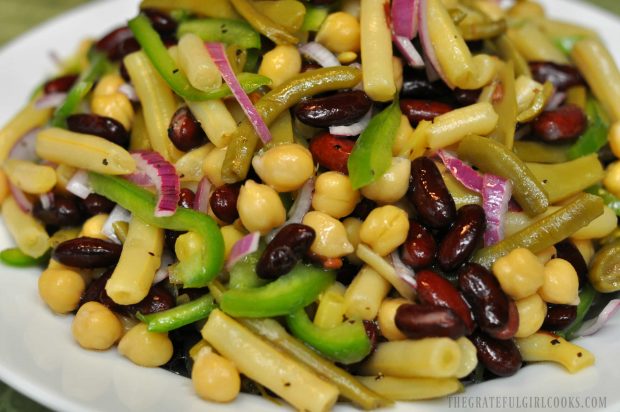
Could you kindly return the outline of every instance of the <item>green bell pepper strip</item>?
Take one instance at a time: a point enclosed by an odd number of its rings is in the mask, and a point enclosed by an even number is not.
[[[549,200],[544,186],[529,169],[524,162],[519,159],[516,154],[500,143],[492,139],[474,135],[470,135],[464,138],[459,145],[458,154],[460,159],[471,163],[485,173],[491,173],[512,181],[513,187],[513,195],[515,199],[528,215],[535,216],[545,211],[549,205]]]
[[[159,35],[152,27],[147,17],[143,15],[139,15],[128,22],[129,27],[140,45],[157,71],[170,87],[180,96],[190,101],[200,101],[218,99],[231,95],[229,87],[224,85],[208,92],[202,91],[195,88],[190,84],[188,80],[179,70],[173,59],[169,54]],[[240,83],[245,92],[249,93],[260,87],[271,84],[271,80],[265,76],[249,73],[242,73],[237,76]]]
[[[620,217],[620,199],[611,193],[606,190],[599,184],[586,189],[586,192],[596,195],[602,198],[606,206],[613,210],[616,215]]]
[[[378,179],[389,169],[392,159],[392,146],[401,121],[401,114],[398,97],[390,105],[380,113],[372,118],[366,129],[362,133],[357,140],[348,160],[347,166],[351,183],[354,190],[358,189],[371,183]]]
[[[104,53],[93,51],[90,55],[90,65],[83,71],[69,91],[64,102],[56,109],[51,120],[51,127],[66,127],[66,118],[73,113],[92,88],[94,84],[107,70],[110,65]]]
[[[236,45],[244,49],[257,48],[261,47],[260,35],[247,23],[241,20],[208,18],[206,19],[197,19],[186,21],[180,24],[177,30],[177,37],[181,38],[184,34],[191,33],[195,34],[201,38],[204,42],[220,42],[229,45]]]
[[[197,299],[165,311],[144,315],[137,313],[137,318],[144,323],[146,323],[148,331],[153,332],[167,332],[195,322],[207,318],[213,309],[217,307],[212,296],[208,294]]]
[[[27,267],[40,266],[45,265],[48,261],[50,257],[49,252],[38,258],[34,258],[25,254],[18,248],[9,248],[1,251],[0,254],[0,262],[6,265],[16,267]]]
[[[306,12],[303,23],[301,28],[301,32],[318,31],[321,26],[326,18],[328,14],[329,10],[324,7],[317,7],[309,5],[306,5]]]
[[[262,251],[258,251],[253,253],[252,253],[245,256],[236,263],[230,270],[230,279],[228,285],[230,289],[242,289],[255,288],[264,286],[267,281],[259,277],[256,273],[256,266],[260,258]]]
[[[584,193],[580,193],[572,201],[554,213],[547,216],[516,233],[491,246],[480,249],[474,254],[472,261],[488,268],[499,258],[506,255],[514,249],[522,247],[530,249],[533,253],[537,253],[565,239],[581,228],[584,227],[603,213],[603,202],[600,197]]]
[[[557,331],[556,334],[568,340],[571,340],[575,338],[575,333],[579,330],[583,323],[585,317],[592,305],[597,293],[595,289],[588,283],[582,289],[579,294],[579,303],[577,307],[577,312],[575,320],[568,327],[561,331]]]
[[[570,57],[573,48],[576,43],[587,38],[587,36],[583,35],[570,35],[568,36],[557,37],[553,39],[554,45],[566,55]]]
[[[299,74],[281,85],[275,88],[261,98],[255,105],[256,109],[268,126],[281,114],[299,102],[302,98],[330,91],[355,87],[361,80],[362,75],[361,70],[348,66],[339,66],[318,69]],[[227,183],[233,183],[245,179],[259,139],[250,121],[245,118],[231,137],[222,169],[222,178]]]
[[[190,209],[178,208],[173,216],[159,217],[154,216],[156,201],[154,195],[130,182],[121,178],[90,172],[89,178],[92,189],[97,193],[115,202],[149,224],[166,229],[180,231],[194,231],[203,239],[201,253],[197,253],[171,267],[170,281],[183,284],[184,287],[192,288],[203,287],[216,277],[222,268],[224,260],[224,242],[217,223],[207,215]]]
[[[254,6],[250,0],[230,0],[230,1],[238,13],[257,31],[278,45],[287,44],[297,44],[300,40],[290,33],[281,25],[260,12]]]
[[[370,352],[372,347],[371,343],[365,331],[364,324],[360,321],[345,322],[332,328],[322,328],[318,327],[311,322],[304,309],[299,309],[286,317],[288,328],[294,336],[303,341],[331,360],[344,364],[350,364],[358,362],[365,358]]]
[[[306,306],[314,301],[322,291],[335,281],[335,275],[334,271],[328,271],[309,265],[298,264],[289,273],[266,285],[258,288],[229,290],[223,293],[221,297],[220,306],[223,311],[232,316],[248,317],[252,318],[288,315]]]
[[[594,99],[588,99],[586,106],[586,110],[589,126],[582,136],[574,143],[568,151],[568,158],[573,159],[591,154],[596,153],[608,142],[607,138],[609,126],[608,122],[604,115],[600,106]]]

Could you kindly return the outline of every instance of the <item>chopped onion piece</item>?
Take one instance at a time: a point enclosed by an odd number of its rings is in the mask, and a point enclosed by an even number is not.
[[[483,188],[483,176],[467,164],[449,152],[444,150],[438,150],[437,154],[440,158],[448,171],[452,174],[453,177],[467,188],[474,191],[481,193]]]
[[[116,205],[112,210],[102,228],[101,233],[113,242],[118,244],[122,243],[115,233],[113,225],[117,222],[126,222],[128,223],[131,219],[131,214],[129,211],[118,205]]]
[[[306,213],[310,210],[312,203],[312,197],[314,190],[315,179],[310,177],[299,190],[296,198],[288,212],[288,218],[284,224],[274,229],[265,236],[266,241],[269,242],[274,238],[281,228],[289,224],[296,223],[301,223]]]
[[[491,174],[486,174],[483,176],[482,193],[483,207],[486,218],[486,227],[484,235],[484,242],[485,246],[490,246],[502,240],[504,236],[503,226],[503,222],[512,194],[512,185],[510,181]]]
[[[566,93],[561,91],[555,90],[555,91],[547,103],[545,107],[545,110],[554,110],[561,106],[564,102],[565,101],[567,96]]]
[[[599,331],[613,316],[620,307],[620,299],[614,299],[609,302],[597,317],[588,321],[584,322],[578,331],[577,330],[576,336],[587,336],[592,335]]]
[[[396,36],[401,36],[407,39],[412,39],[417,35],[418,27],[418,16],[419,0],[392,0],[391,17],[393,31]]]
[[[55,108],[61,105],[66,99],[68,93],[60,92],[53,92],[55,93],[44,94],[35,101],[34,106],[38,109]]]
[[[34,161],[39,159],[36,153],[36,137],[41,128],[34,128],[25,134],[14,144],[9,153],[9,158],[14,159],[30,161]]]
[[[118,91],[122,94],[126,96],[127,98],[133,102],[139,102],[139,98],[135,89],[131,84],[127,83],[124,83],[119,86]]]
[[[207,42],[205,45],[213,61],[218,68],[222,77],[239,103],[262,142],[266,144],[272,140],[271,134],[267,126],[261,116],[258,112],[241,86],[233,71],[227,58],[225,49],[222,43]]]
[[[431,40],[428,24],[428,0],[419,0],[418,17],[418,23],[420,40],[426,57],[428,61],[429,65],[426,65],[428,71],[431,66],[439,77],[445,82],[448,87],[454,90],[454,85],[448,80],[443,71],[436,55],[434,47]],[[429,75],[429,80],[431,80]]]
[[[339,136],[356,136],[361,134],[367,127],[371,119],[372,115],[372,108],[357,122],[349,125],[339,126],[329,126],[329,133]]]
[[[393,40],[399,50],[410,66],[416,68],[421,68],[425,66],[425,63],[422,57],[411,41],[406,37],[394,35]]]
[[[164,159],[159,153],[150,151],[143,151],[131,153],[136,162],[136,172],[126,176],[131,181],[142,186],[155,186],[158,196],[155,215],[159,217],[170,216],[174,214],[180,197],[180,180],[173,165]]]
[[[415,273],[412,268],[402,262],[398,250],[395,250],[390,256],[397,276],[410,286],[415,290],[417,289],[417,282],[415,278]]]
[[[71,178],[67,183],[66,188],[69,192],[77,196],[82,199],[86,199],[93,191],[89,183],[88,175],[86,171],[82,170],[77,170]]]
[[[337,58],[334,54],[321,44],[317,42],[311,42],[300,45],[298,48],[300,53],[306,57],[311,59],[323,67],[333,67],[341,65]]]
[[[208,178],[206,176],[201,179],[198,185],[196,192],[193,206],[194,210],[207,214],[209,206],[209,198],[212,185]]]
[[[158,283],[169,277],[169,267],[173,264],[174,260],[172,254],[165,248],[161,257],[161,262],[160,266],[156,272],[153,280],[153,284]]]
[[[11,194],[21,211],[25,213],[30,213],[33,207],[32,203],[25,193],[15,185],[9,182],[9,187]]]
[[[239,240],[234,244],[231,251],[226,263],[226,269],[230,271],[233,266],[241,259],[245,256],[256,251],[258,248],[260,237],[260,232],[252,232]]]
[[[53,192],[46,192],[48,193],[40,194],[39,197],[41,205],[44,210],[50,210],[54,205],[54,200],[55,200]]]

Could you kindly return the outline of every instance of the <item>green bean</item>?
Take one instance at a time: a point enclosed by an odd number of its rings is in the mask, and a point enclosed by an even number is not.
[[[608,244],[596,253],[592,261],[589,273],[589,279],[595,289],[600,292],[607,293],[616,292],[620,290],[620,239],[618,239]]]

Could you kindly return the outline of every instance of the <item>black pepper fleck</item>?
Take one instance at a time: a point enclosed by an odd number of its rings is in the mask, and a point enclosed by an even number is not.
[[[291,383],[289,382],[285,382],[284,385],[286,387],[290,387],[291,385]]]
[[[178,73],[179,71],[179,69],[175,69],[171,72],[174,74]]]
[[[148,254],[151,256],[155,256],[155,254],[154,253],[149,251]]]
[[[108,165],[108,161],[105,157],[102,161],[102,163],[105,167],[106,166]]]
[[[562,343],[557,339],[553,339],[550,343],[555,346],[556,345]]]
[[[578,352],[577,355],[578,357],[582,357],[583,355],[583,353],[582,352]]]

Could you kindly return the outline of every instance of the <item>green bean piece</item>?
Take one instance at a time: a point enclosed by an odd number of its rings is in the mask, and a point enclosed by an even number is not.
[[[537,117],[544,109],[547,103],[553,94],[554,90],[554,86],[548,81],[544,83],[542,92],[537,93],[532,103],[529,108],[520,113],[517,117],[517,121],[521,123],[526,123],[531,121]]]
[[[526,60],[516,48],[514,45],[506,35],[500,35],[494,42],[500,57],[504,60],[513,62],[514,66],[514,72],[517,77],[523,75],[531,78],[532,76],[529,66]]]
[[[29,267],[45,265],[50,257],[50,253],[45,253],[42,257],[34,258],[23,253],[19,248],[15,247],[16,248],[11,248],[5,249],[0,252],[0,262],[6,265],[16,267]]]
[[[513,150],[520,159],[525,162],[533,162],[550,164],[565,162],[569,160],[567,153],[568,147],[567,145],[552,145],[531,141],[516,141],[513,146]]]
[[[265,122],[268,126],[283,112],[298,103],[302,98],[329,91],[355,87],[361,80],[362,73],[359,69],[347,66],[340,66],[318,69],[299,74],[287,82],[275,88],[261,98],[255,106]],[[225,182],[232,183],[245,179],[249,169],[252,157],[258,144],[258,137],[249,120],[245,119],[231,137],[222,169],[222,177]]]
[[[584,319],[591,307],[597,295],[596,290],[590,284],[586,283],[586,284],[579,293],[579,303],[577,307],[577,312],[575,320],[564,330],[556,332],[559,336],[563,337],[567,340],[571,340],[575,338],[575,334],[581,327],[583,325]]]
[[[547,216],[518,232],[491,246],[478,250],[473,257],[472,261],[488,268],[498,259],[514,249],[522,247],[530,249],[533,253],[537,253],[565,239],[604,213],[602,198],[586,193],[580,193],[572,201],[554,213]]]
[[[620,199],[614,195],[603,188],[601,184],[597,184],[587,189],[586,192],[596,195],[602,198],[606,206],[613,210],[616,215],[620,217]]]
[[[528,167],[538,180],[542,182],[548,194],[550,203],[552,204],[576,194],[590,187],[603,179],[605,174],[601,163],[596,154],[591,154],[568,162],[553,164],[527,163]]]
[[[467,41],[474,41],[494,38],[503,35],[507,29],[507,22],[503,19],[491,21],[470,24],[463,24],[458,26],[464,39]]]
[[[168,310],[147,315],[137,314],[139,320],[147,324],[148,331],[153,332],[167,332],[195,322],[207,318],[213,309],[217,307],[212,296],[207,294],[197,299],[175,307]]]
[[[510,179],[513,185],[513,196],[528,215],[535,216],[545,211],[549,205],[548,196],[544,186],[520,159],[503,145],[492,139],[474,135],[470,135],[464,138],[459,145],[458,150],[459,158],[473,164],[485,173],[491,173],[506,179]]]
[[[278,45],[285,44],[297,44],[300,40],[290,33],[281,25],[258,11],[250,0],[230,0],[230,1],[238,13],[257,31],[265,36]]]
[[[243,49],[256,48],[261,48],[260,35],[246,22],[240,20],[208,18],[210,19],[196,19],[187,21],[180,24],[177,30],[178,39],[187,33],[192,33],[196,35],[206,42],[221,42],[227,45],[236,45]]]
[[[509,149],[512,149],[514,142],[514,137],[517,121],[517,115],[518,109],[517,104],[515,84],[515,76],[513,63],[509,62],[501,65],[498,73],[500,82],[497,87],[502,87],[503,92],[500,100],[496,101],[492,98],[492,103],[495,110],[499,117],[497,125],[495,129],[489,136],[501,143]]]
[[[620,290],[620,238],[606,245],[596,253],[591,263],[589,274],[589,279],[593,286],[598,292],[607,293],[616,292]]]

